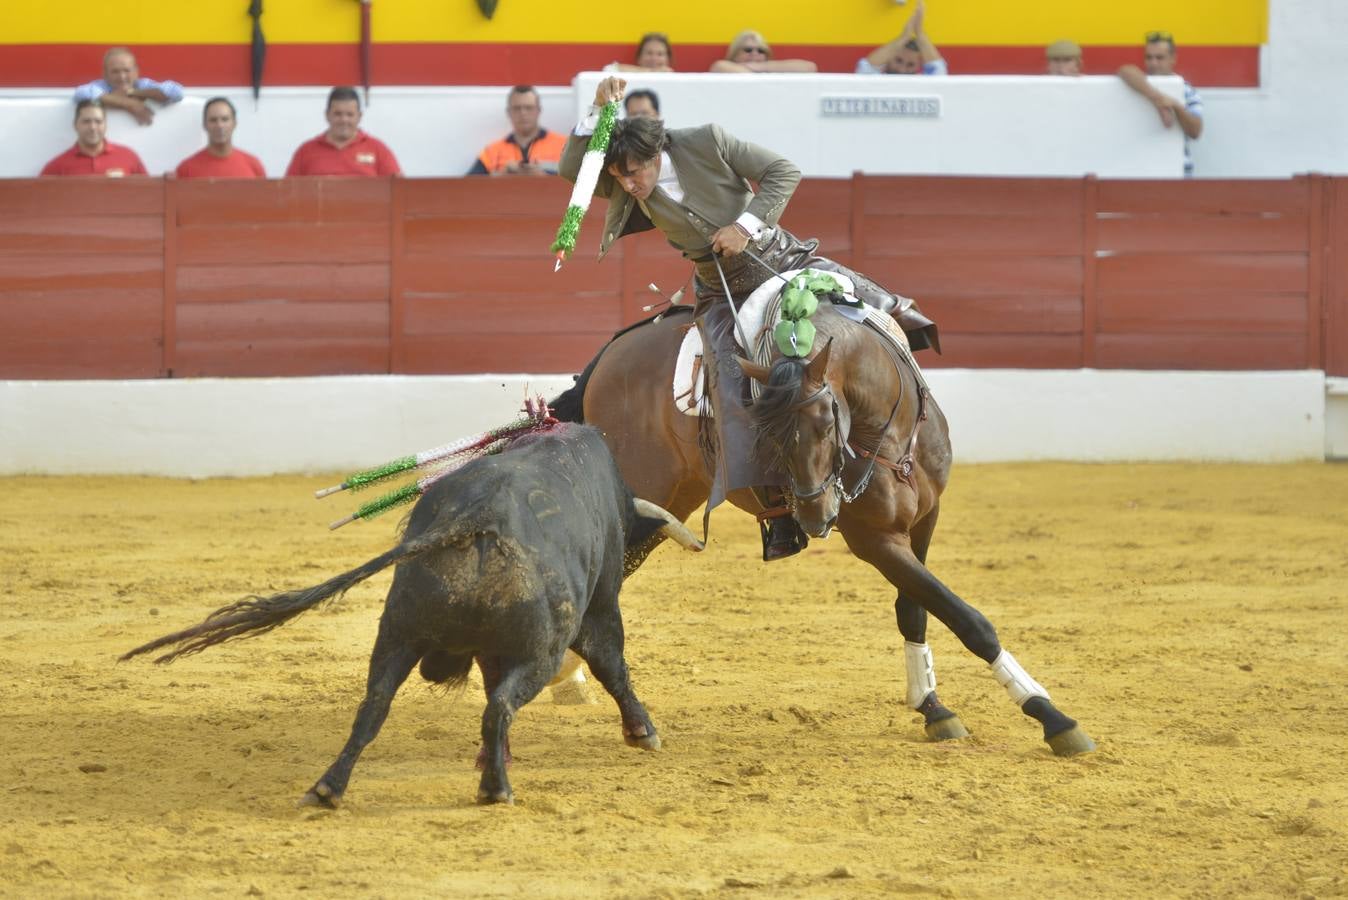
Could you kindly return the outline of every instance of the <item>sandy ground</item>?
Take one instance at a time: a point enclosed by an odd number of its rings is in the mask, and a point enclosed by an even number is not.
[[[412,676],[355,773],[343,808],[330,814],[294,806],[342,745],[360,695],[387,574],[277,632],[165,666],[115,662],[116,654],[250,592],[305,586],[354,565],[389,545],[394,519],[326,532],[350,501],[308,499],[331,479],[207,480],[0,478],[0,893],[9,896],[281,896],[840,897],[907,894],[954,896],[1342,896],[1348,893],[1348,466],[1020,466],[957,467],[930,559],[934,571],[995,622],[1004,643],[1100,743],[1091,756],[1057,760],[981,664],[938,625],[930,632],[943,698],[975,733],[966,741],[930,744],[903,700],[902,658],[889,587],[833,539],[788,562],[762,566],[751,519],[718,514],[711,551],[699,558],[665,547],[628,584],[624,599],[634,680],[665,740],[658,754],[624,747],[613,704],[562,706],[545,696],[522,711],[513,731],[515,807],[474,806],[480,695],[444,696]]]

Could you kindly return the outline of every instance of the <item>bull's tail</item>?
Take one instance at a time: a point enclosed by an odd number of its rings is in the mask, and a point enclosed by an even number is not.
[[[282,625],[321,603],[339,597],[352,587],[391,565],[407,560],[457,537],[457,530],[452,522],[446,527],[431,530],[400,544],[360,566],[313,587],[266,596],[252,596],[218,609],[198,625],[163,636],[129,651],[119,658],[124,660],[168,646],[175,646],[170,652],[157,658],[155,663],[168,663],[180,656],[197,653],[211,646],[237,638],[256,636]]]

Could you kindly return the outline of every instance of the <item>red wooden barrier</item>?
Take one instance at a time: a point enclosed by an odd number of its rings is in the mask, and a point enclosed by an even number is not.
[[[612,332],[642,316],[652,281],[667,295],[687,283],[692,269],[654,232],[621,240],[601,265],[595,259],[603,225],[602,203],[590,210],[576,256],[554,275],[547,248],[570,190],[562,181],[482,179],[437,180],[298,179],[257,182],[149,180],[19,180],[0,183],[0,378],[41,378],[370,373],[568,372],[580,369]],[[946,354],[924,364],[965,366],[1232,369],[1322,368],[1348,376],[1348,181],[1317,176],[1281,181],[1110,181],[1106,180],[857,177],[803,182],[783,223],[801,237],[820,236],[824,252],[919,300],[941,325]]]

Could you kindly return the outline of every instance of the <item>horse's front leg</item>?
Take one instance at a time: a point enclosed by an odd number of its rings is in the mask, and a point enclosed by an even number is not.
[[[936,693],[936,678],[931,650],[926,641],[927,611],[911,596],[907,595],[900,589],[895,604],[897,624],[904,641],[906,703],[924,716],[924,730],[928,738],[934,741],[957,739],[969,736],[969,732],[956,714],[940,702]],[[936,506],[910,530],[910,543],[914,556],[924,564],[940,508]]]
[[[902,598],[909,598],[948,627],[969,650],[988,664],[994,675],[1023,713],[1042,724],[1044,737],[1057,756],[1068,756],[1093,750],[1094,743],[1075,721],[1057,709],[1050,700],[1048,692],[1001,646],[991,622],[937,579],[916,556],[907,536],[901,533],[854,532],[851,536],[844,530],[845,539],[854,554],[875,566],[899,591]]]

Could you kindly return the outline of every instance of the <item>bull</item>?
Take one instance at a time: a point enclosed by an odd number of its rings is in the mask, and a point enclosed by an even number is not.
[[[631,495],[600,433],[589,426],[565,424],[515,441],[506,452],[476,460],[434,483],[412,509],[399,544],[366,563],[314,587],[247,599],[219,609],[198,625],[162,637],[127,652],[122,660],[171,645],[160,663],[230,640],[271,630],[392,565],[397,565],[371,656],[365,697],[358,709],[349,739],[336,760],[300,801],[304,804],[335,807],[345,791],[356,760],[381,729],[396,691],[417,665],[423,678],[439,684],[461,684],[478,658],[488,699],[481,726],[479,803],[514,802],[506,770],[509,727],[519,709],[535,697],[558,671],[568,647],[579,656],[619,706],[625,743],[650,751],[661,746],[658,733],[632,687],[624,654],[624,631],[618,600],[628,554],[637,554],[667,536],[694,550],[703,546],[671,513]]]

